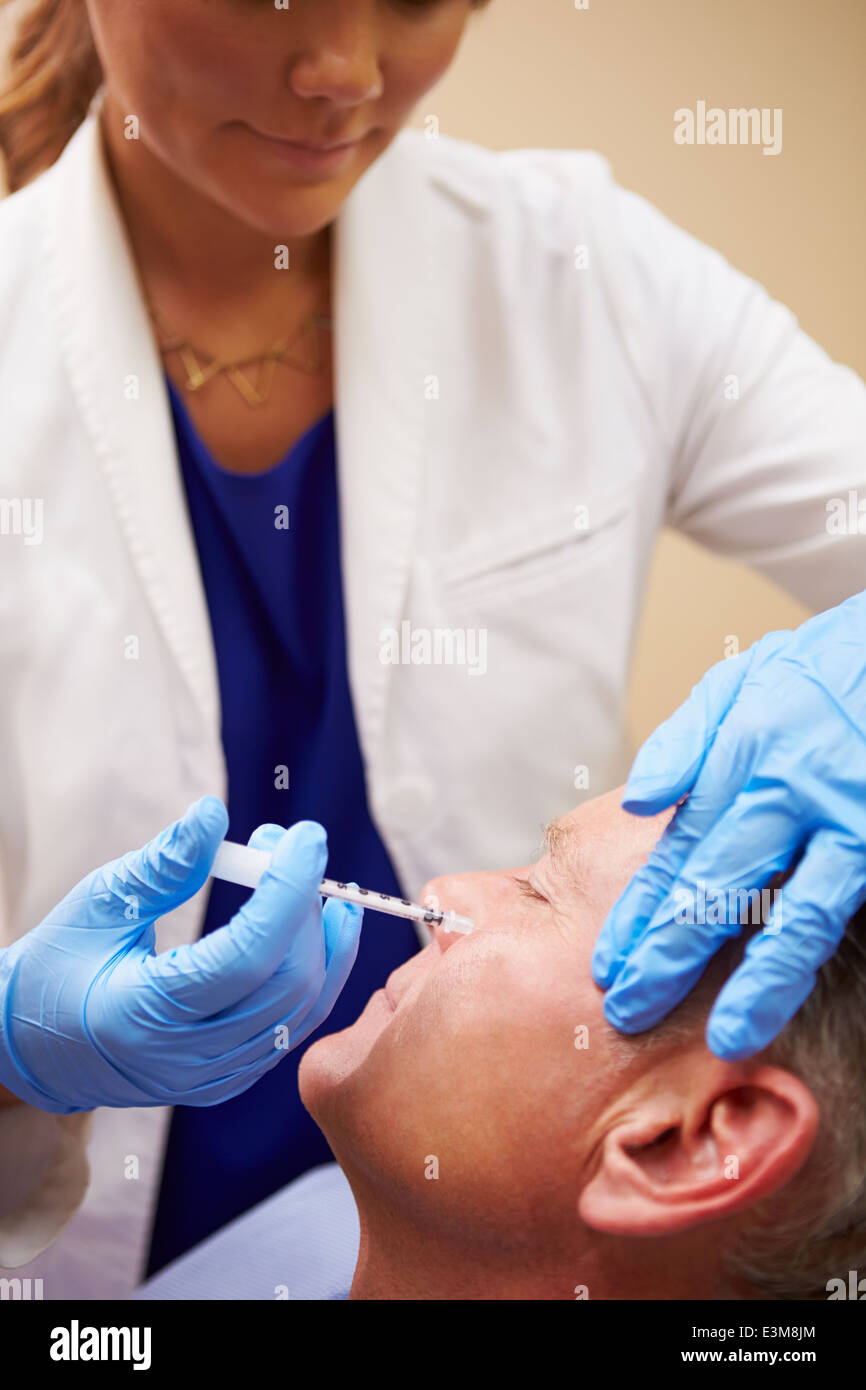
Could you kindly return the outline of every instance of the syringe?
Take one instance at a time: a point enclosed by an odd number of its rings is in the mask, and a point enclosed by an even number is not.
[[[319,893],[377,911],[424,923],[431,926],[438,925],[445,931],[469,934],[474,928],[474,922],[470,918],[459,915],[452,910],[447,912],[356,886],[325,879],[319,884]],[[210,876],[242,886],[255,888],[271,861],[271,853],[225,840],[217,848]]]

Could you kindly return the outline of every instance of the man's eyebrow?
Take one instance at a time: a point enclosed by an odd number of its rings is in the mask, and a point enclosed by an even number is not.
[[[578,880],[576,857],[576,837],[571,828],[559,818],[555,818],[546,825],[543,832],[543,848],[550,856],[555,872],[564,878],[574,881]]]

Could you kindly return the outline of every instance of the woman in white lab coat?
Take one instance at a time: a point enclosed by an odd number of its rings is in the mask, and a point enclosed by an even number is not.
[[[319,819],[329,831],[329,872],[415,895],[432,874],[528,861],[544,820],[622,779],[629,766],[622,719],[629,655],[655,536],[664,520],[722,553],[750,561],[818,610],[837,604],[862,586],[866,538],[827,531],[827,501],[864,485],[864,385],[805,336],[784,306],[614,181],[599,155],[566,151],[491,152],[438,133],[401,130],[416,102],[448,66],[473,8],[469,0],[320,0],[286,9],[231,0],[151,0],[146,11],[101,0],[36,1],[25,20],[0,121],[11,194],[0,206],[0,495],[4,505],[0,555],[0,862],[4,944],[20,940],[92,868],[149,840],[205,792],[226,801],[233,840],[263,824]],[[46,1296],[120,1296],[157,1265],[315,1160],[288,1057],[259,1084],[208,1112],[178,1106],[162,1164],[171,1111],[162,1105],[53,1115],[10,1094],[0,1113],[0,1263],[45,1280]],[[157,948],[180,947],[227,920],[231,902],[197,893],[160,918]],[[365,933],[344,1020],[412,942],[382,929]],[[178,1214],[204,1184],[207,1200],[177,1244]],[[280,526],[293,547],[272,562],[270,544]]]

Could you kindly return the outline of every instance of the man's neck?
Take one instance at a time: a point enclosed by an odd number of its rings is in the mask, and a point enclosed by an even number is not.
[[[530,1250],[499,1255],[441,1241],[428,1232],[388,1217],[370,1222],[362,1214],[360,1251],[350,1294],[352,1300],[530,1301],[686,1299],[692,1298],[712,1300],[737,1296],[721,1283],[715,1261],[699,1258],[689,1242],[673,1251],[661,1240],[653,1250],[643,1243],[640,1258],[636,1258],[633,1241],[606,1240],[600,1248],[591,1245],[552,1257],[547,1253]]]
[[[554,1300],[574,1298],[571,1275],[562,1271],[558,1274],[531,1261],[481,1255],[438,1242],[426,1232],[387,1220],[379,1227],[371,1227],[363,1218],[359,1256],[350,1293],[351,1300],[418,1300],[467,1301]]]

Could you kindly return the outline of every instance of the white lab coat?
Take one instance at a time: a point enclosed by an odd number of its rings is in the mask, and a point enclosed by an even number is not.
[[[372,814],[409,894],[435,873],[525,863],[537,847],[542,823],[579,802],[574,768],[588,767],[592,794],[613,786],[628,770],[621,723],[630,653],[656,532],[665,519],[719,552],[750,561],[818,610],[864,587],[866,536],[828,533],[826,501],[866,487],[866,388],[851,370],[835,364],[760,287],[616,183],[596,153],[536,150],[497,153],[454,139],[403,131],[352,192],[335,225],[334,343],[339,490],[349,674]],[[95,105],[54,167],[0,205],[0,572],[0,863],[4,941],[30,929],[90,869],[148,840],[204,791],[226,796],[215,658],[162,371],[103,153]],[[21,1107],[0,1111],[0,1263],[43,1281],[44,1298],[124,1296],[138,1279],[152,1215],[168,1111],[143,1109],[58,1118]],[[486,672],[455,664],[389,664],[381,659],[385,631],[424,628],[486,632]],[[197,937],[205,904],[204,892],[160,922],[159,948]],[[25,536],[25,501],[43,501],[42,543]]]

